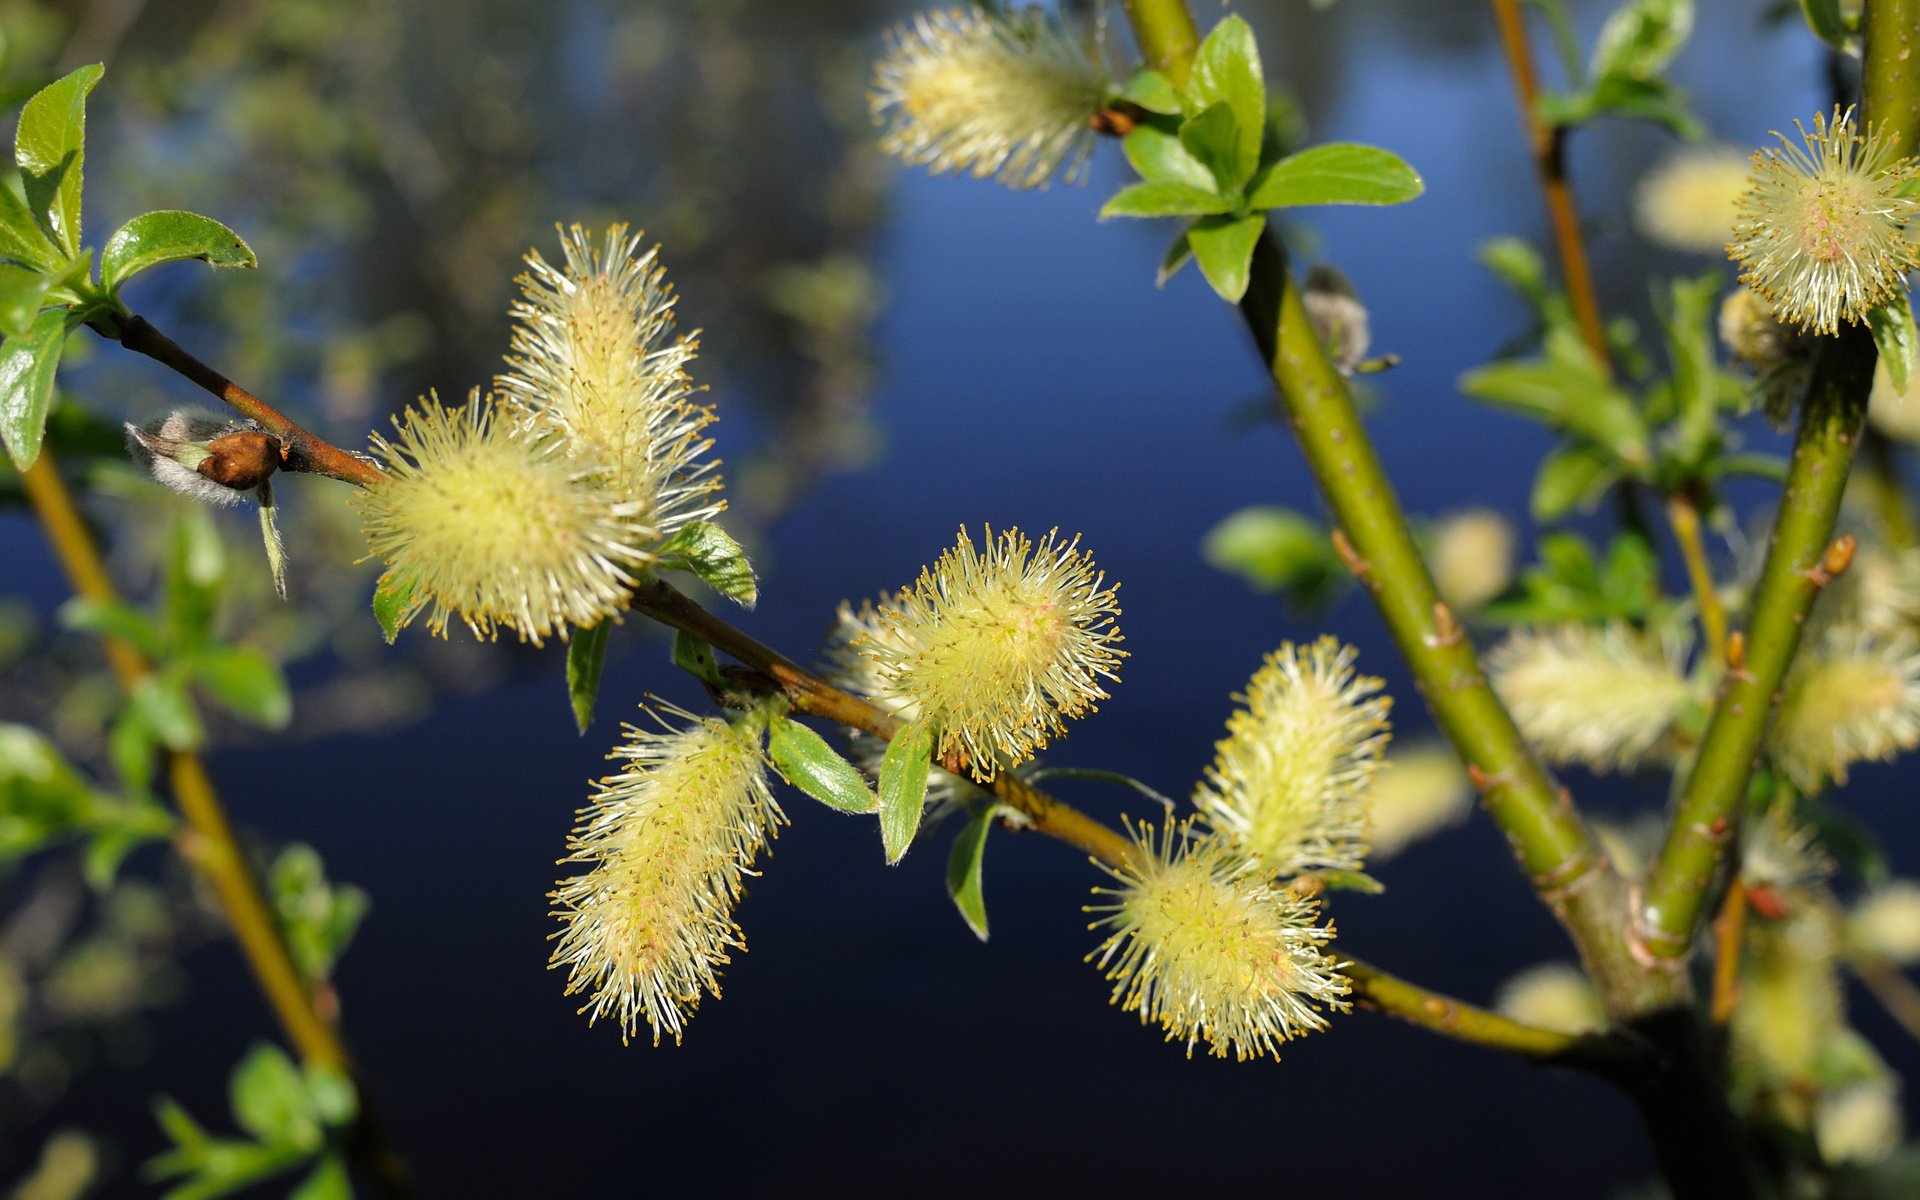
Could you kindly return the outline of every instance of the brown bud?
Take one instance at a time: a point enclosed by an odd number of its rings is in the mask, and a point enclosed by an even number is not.
[[[232,489],[249,490],[265,482],[281,464],[283,456],[276,440],[259,430],[243,429],[214,439],[206,444],[207,456],[197,466],[198,473],[212,481]]]

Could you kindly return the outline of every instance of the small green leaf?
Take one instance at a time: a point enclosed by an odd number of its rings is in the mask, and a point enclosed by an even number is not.
[[[164,580],[165,622],[169,644],[177,652],[197,650],[211,641],[213,623],[221,598],[221,586],[226,574],[227,559],[224,542],[206,509],[196,506],[181,512],[173,523]]]
[[[125,788],[132,792],[145,792],[151,783],[154,755],[158,747],[157,735],[138,707],[128,706],[115,721],[108,735],[108,754]]]
[[[1272,506],[1254,506],[1234,511],[1207,532],[1202,543],[1202,556],[1211,567],[1239,576],[1258,591],[1282,594],[1301,605],[1313,606],[1331,597],[1343,586],[1347,575],[1322,524],[1293,510]]]
[[[1520,239],[1502,236],[1489,239],[1480,245],[1477,256],[1482,265],[1502,281],[1526,298],[1536,310],[1544,309],[1550,293],[1544,264],[1537,251]]]
[[[1530,504],[1531,515],[1536,522],[1549,523],[1562,519],[1576,508],[1589,512],[1605,493],[1620,477],[1620,470],[1610,457],[1586,445],[1577,443],[1558,448],[1543,460],[1535,477]]]
[[[326,1154],[318,1159],[314,1168],[288,1195],[287,1200],[353,1200],[354,1195],[343,1159],[337,1154]]]
[[[58,621],[66,628],[124,642],[151,658],[159,658],[163,655],[164,643],[160,633],[151,618],[122,601],[103,601],[77,596],[63,604],[57,614]]]
[[[289,686],[280,666],[266,654],[250,646],[220,646],[204,651],[194,660],[193,669],[198,682],[221,706],[257,727],[272,730],[285,729],[292,715],[292,700]]]
[[[933,745],[932,727],[923,721],[915,721],[900,729],[890,742],[883,758],[879,780],[880,825],[886,859],[889,865],[898,863],[910,847],[921,823]]]
[[[1099,213],[1101,219],[1113,217],[1156,217],[1202,215],[1225,213],[1233,210],[1233,202],[1210,191],[1180,183],[1145,182],[1129,186],[1108,200]]]
[[[751,610],[757,600],[757,584],[750,564],[740,545],[715,522],[697,521],[686,525],[661,546],[659,553],[662,566],[690,571],[715,590]]]
[[[163,745],[177,751],[191,750],[199,745],[204,735],[198,713],[178,678],[160,673],[144,678],[135,685],[129,696],[129,705]]]
[[[21,264],[48,273],[59,267],[64,257],[35,219],[20,195],[5,182],[0,182],[0,254]]]
[[[30,268],[11,264],[0,264],[0,336],[13,337],[27,334],[46,299],[53,281],[51,276]]]
[[[16,155],[29,208],[45,232],[68,257],[79,253],[81,242],[81,202],[87,96],[104,73],[102,64],[83,66],[33,95],[23,107],[16,134]]]
[[[612,622],[604,619],[600,624],[575,630],[568,647],[566,679],[569,698],[579,731],[584,734],[590,725],[602,676]]]
[[[275,1046],[259,1044],[235,1067],[230,1080],[230,1105],[238,1126],[263,1144],[311,1149],[319,1146],[322,1131],[309,1110],[304,1081],[299,1071],[285,1053]]]
[[[1170,243],[1159,266],[1156,277],[1156,286],[1162,286],[1192,258],[1192,252],[1187,230],[1183,229]]]
[[[1719,377],[1715,360],[1711,330],[1722,284],[1718,274],[1708,274],[1696,279],[1674,279],[1670,286],[1670,307],[1661,314],[1671,363],[1670,390],[1680,418],[1672,453],[1690,466],[1703,460],[1718,443]]]
[[[1905,395],[1913,366],[1915,351],[1915,332],[1910,296],[1906,291],[1900,289],[1892,300],[1871,310],[1868,315],[1868,320],[1882,363],[1886,369],[1889,381],[1896,395]]]
[[[395,644],[401,629],[424,604],[424,600],[418,602],[414,600],[415,583],[412,575],[404,575],[391,568],[382,574],[373,592],[372,603],[373,611],[388,645]]]
[[[308,1064],[304,1069],[307,1090],[315,1113],[323,1123],[338,1128],[345,1128],[358,1116],[360,1106],[357,1091],[350,1077],[338,1069]]]
[[[671,660],[673,664],[698,679],[714,687],[724,687],[726,683],[725,677],[721,674],[710,644],[684,631],[676,631],[671,650]]]
[[[1749,452],[1720,456],[1711,465],[1717,475],[1741,475],[1764,479],[1783,484],[1788,473],[1789,462],[1780,456],[1759,452]]]
[[[1186,89],[1191,109],[1201,112],[1216,104],[1225,104],[1233,115],[1235,131],[1235,149],[1232,180],[1220,179],[1223,190],[1236,189],[1251,176],[1258,164],[1266,118],[1266,93],[1258,51],[1253,33],[1245,21],[1237,15],[1220,20],[1195,53]]]
[[[312,984],[327,980],[336,961],[350,943],[368,909],[368,897],[361,888],[329,882],[319,852],[304,843],[292,843],[281,850],[267,872],[268,894],[301,976]]]
[[[1691,34],[1694,22],[1693,0],[1630,0],[1609,17],[1598,37],[1590,68],[1593,77],[1622,76],[1645,80],[1661,71],[1681,49]]]
[[[1121,93],[1121,97],[1150,112],[1166,115],[1177,115],[1182,111],[1181,99],[1178,92],[1164,74],[1149,67],[1136,72]]]
[[[1186,235],[1196,261],[1211,286],[1224,299],[1237,304],[1244,295],[1249,282],[1250,260],[1265,224],[1265,215],[1255,215],[1237,219],[1225,216],[1203,217],[1190,227]]]
[[[1211,171],[1182,144],[1177,134],[1153,124],[1143,124],[1128,133],[1122,143],[1124,153],[1139,175],[1148,182],[1184,184],[1211,193],[1217,189],[1217,183]]]
[[[1319,880],[1328,890],[1356,891],[1367,894],[1381,894],[1386,890],[1384,885],[1374,878],[1361,871],[1336,868],[1315,869],[1305,873]]]
[[[1625,615],[1643,613],[1660,596],[1659,559],[1647,539],[1633,532],[1621,532],[1613,541],[1601,576],[1600,589],[1602,598],[1613,611]]]
[[[1800,0],[1801,10],[1811,31],[1835,51],[1846,52],[1858,48],[1857,30],[1850,27],[1842,8],[1841,0]]]
[[[67,331],[65,310],[51,309],[38,313],[26,335],[7,337],[0,347],[0,439],[4,441],[13,464],[25,472],[38,457],[48,411],[52,401],[55,376]]]
[[[1588,365],[1549,359],[1499,361],[1467,372],[1458,381],[1462,391],[1491,405],[1546,421],[1549,425],[1576,433],[1625,464],[1638,466],[1648,461],[1648,430],[1631,398],[1614,387]]]
[[[1372,146],[1350,143],[1328,143],[1293,154],[1265,169],[1250,188],[1249,207],[1257,210],[1316,205],[1389,205],[1403,203],[1421,195],[1425,187],[1418,173],[1394,153]]]
[[[989,933],[987,915],[984,902],[982,873],[984,846],[993,818],[993,805],[975,813],[953,843],[947,864],[946,879],[947,891],[968,926],[979,940],[987,942]]]
[[[257,258],[246,242],[221,222],[189,212],[174,210],[148,212],[130,220],[111,236],[101,254],[102,286],[112,293],[138,272],[165,262],[198,259],[217,269],[251,268],[257,266]]]
[[[876,812],[878,801],[860,772],[837,753],[811,728],[777,715],[769,721],[768,756],[786,780],[804,793],[830,807],[845,812],[861,814]]]
[[[1214,179],[1216,190],[1224,194],[1238,195],[1247,178],[1238,174],[1238,131],[1232,111],[1224,104],[1215,104],[1181,124],[1178,136],[1180,143],[1195,160],[1203,164]]]

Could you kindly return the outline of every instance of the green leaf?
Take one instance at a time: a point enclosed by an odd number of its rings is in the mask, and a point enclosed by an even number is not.
[[[1671,393],[1679,413],[1679,427],[1674,452],[1689,465],[1697,464],[1711,452],[1718,440],[1719,381],[1711,331],[1722,285],[1718,276],[1710,274],[1692,280],[1675,278],[1670,285],[1671,310],[1661,313],[1671,361]]]
[[[0,264],[0,336],[13,337],[27,334],[44,303],[53,281],[52,277],[30,268],[11,264]]]
[[[1621,472],[1611,457],[1589,446],[1577,443],[1557,448],[1543,460],[1535,477],[1530,504],[1531,515],[1535,521],[1543,524],[1561,520],[1577,507],[1582,511],[1591,511],[1608,489],[1619,480]]]
[[[1648,431],[1631,398],[1614,387],[1588,365],[1549,359],[1501,361],[1467,372],[1458,380],[1462,391],[1492,405],[1542,420],[1554,427],[1569,430],[1610,453],[1618,461],[1635,467],[1648,461]]]
[[[1152,113],[1167,115],[1177,115],[1182,111],[1181,96],[1164,74],[1151,68],[1143,68],[1135,73],[1120,94],[1125,99]]]
[[[338,1128],[344,1128],[351,1124],[358,1115],[360,1107],[358,1094],[352,1079],[341,1070],[308,1064],[304,1069],[308,1094],[314,1111],[323,1123]]]
[[[1033,784],[1049,778],[1070,778],[1090,780],[1119,785],[1159,804],[1170,813],[1176,808],[1175,801],[1142,781],[1120,772],[1092,768],[1045,767],[1022,772],[1022,777]]]
[[[988,806],[975,814],[953,842],[947,865],[946,876],[947,891],[968,926],[979,940],[987,942],[989,933],[987,915],[984,902],[982,873],[984,846],[994,816],[994,806]]]
[[[30,97],[22,111],[16,135],[16,155],[29,209],[44,230],[67,256],[78,255],[81,243],[81,202],[87,96],[104,73],[104,66],[96,64],[79,68]]]
[[[226,548],[209,513],[199,506],[181,511],[173,523],[164,580],[165,622],[169,643],[176,652],[196,650],[210,642],[227,566]]]
[[[350,943],[366,913],[369,901],[363,889],[329,882],[320,854],[309,845],[294,843],[285,847],[274,859],[267,873],[267,891],[291,952],[304,980],[315,984],[328,978],[336,961]]]
[[[21,264],[45,272],[51,272],[60,266],[64,257],[35,219],[23,199],[12,187],[0,181],[0,254]]]
[[[1145,182],[1129,186],[1107,201],[1098,215],[1103,219],[1117,216],[1128,217],[1160,217],[1216,214],[1230,212],[1234,206],[1233,202],[1208,190],[1180,183]]]
[[[67,331],[65,310],[51,309],[38,313],[26,335],[7,337],[0,347],[0,435],[16,468],[24,472],[38,457],[48,410],[52,402],[54,381]]]
[[[128,706],[115,721],[108,735],[109,756],[125,788],[133,792],[145,792],[151,783],[154,755],[158,747],[157,735],[138,707]]]
[[[597,625],[576,629],[568,646],[566,677],[568,693],[577,728],[583,735],[590,725],[602,676],[612,622],[605,619]]]
[[[1148,182],[1182,184],[1211,193],[1216,191],[1217,183],[1211,171],[1183,145],[1177,134],[1153,124],[1143,124],[1128,133],[1122,143],[1124,153],[1139,175]]]
[[[250,646],[222,646],[208,649],[195,658],[193,668],[196,679],[221,706],[257,727],[273,730],[286,729],[292,714],[292,700],[289,686],[280,666],[268,655]]]
[[[676,666],[704,682],[717,688],[726,686],[726,678],[721,674],[710,644],[684,631],[676,631],[671,650],[671,661]]]
[[[1312,606],[1327,600],[1343,586],[1347,575],[1322,524],[1293,510],[1272,506],[1253,506],[1231,513],[1206,533],[1201,546],[1203,559],[1212,567],[1239,576],[1258,591],[1283,594],[1301,605]]]
[[[1900,289],[1892,300],[1871,310],[1868,315],[1868,320],[1882,363],[1886,369],[1889,381],[1896,395],[1905,395],[1915,356],[1915,332],[1910,296],[1906,291]]]
[[[151,618],[122,601],[103,601],[77,596],[63,604],[57,614],[57,619],[66,628],[106,638],[115,638],[135,648],[150,658],[159,658],[163,655],[164,644],[160,633]]]
[[[1314,869],[1306,873],[1317,879],[1329,890],[1340,890],[1355,891],[1367,894],[1381,894],[1386,890],[1384,885],[1374,878],[1361,871],[1336,868]]]
[[[1617,75],[1638,79],[1649,78],[1663,69],[1681,49],[1691,34],[1694,22],[1693,0],[1630,0],[1610,16],[1597,39],[1590,69],[1594,77]]]
[[[233,1115],[240,1128],[264,1144],[312,1149],[320,1146],[321,1130],[309,1109],[303,1077],[287,1055],[275,1046],[260,1043],[235,1067],[230,1080],[230,1099]]]
[[[165,673],[142,678],[129,693],[129,705],[162,744],[173,750],[182,751],[195,749],[205,735],[198,714],[184,687],[176,677]]]
[[[933,745],[932,727],[924,721],[915,721],[900,729],[890,742],[883,758],[879,779],[880,824],[886,861],[890,865],[898,863],[910,847],[921,823]]]
[[[337,1154],[327,1154],[318,1159],[314,1168],[288,1195],[288,1200],[353,1200],[354,1195],[343,1159]]]
[[[1183,229],[1170,243],[1159,266],[1156,277],[1156,286],[1163,286],[1193,256],[1187,230]]]
[[[1190,108],[1198,112],[1223,103],[1232,113],[1235,134],[1232,179],[1221,177],[1222,190],[1237,190],[1253,173],[1258,164],[1266,119],[1266,91],[1256,42],[1248,24],[1237,15],[1220,20],[1195,53],[1186,89]]]
[[[1477,256],[1482,265],[1503,282],[1529,300],[1536,310],[1544,308],[1550,293],[1544,264],[1537,251],[1520,239],[1502,236],[1489,239],[1480,245]]]
[[[147,212],[129,221],[113,234],[101,253],[102,286],[111,294],[138,272],[165,262],[198,259],[217,269],[254,268],[258,258],[244,240],[219,221],[189,212],[173,210]]]
[[[425,602],[414,600],[415,583],[412,575],[404,575],[393,569],[388,569],[381,576],[373,592],[372,603],[373,611],[388,646],[395,643],[401,629]]]
[[[1841,0],[1800,0],[1800,7],[1810,30],[1835,51],[1847,52],[1858,47],[1857,30],[1850,27],[1842,9]]]
[[[1250,188],[1249,207],[1258,210],[1328,204],[1385,205],[1404,203],[1421,195],[1425,187],[1418,173],[1394,153],[1373,146],[1351,143],[1329,143],[1295,153],[1265,169]]]
[[[1216,190],[1224,194],[1238,195],[1248,177],[1239,173],[1238,154],[1239,136],[1233,112],[1223,102],[1205,109],[1182,124],[1178,136],[1180,143],[1195,160],[1203,164],[1214,179]]]
[[[750,564],[740,545],[716,523],[698,520],[685,526],[659,548],[661,565],[690,571],[715,590],[751,610],[757,600],[757,584]]]
[[[1238,303],[1244,295],[1249,282],[1250,260],[1265,224],[1265,215],[1255,215],[1237,219],[1224,216],[1203,217],[1187,230],[1187,238],[1200,269],[1218,295],[1229,302]]]
[[[1612,611],[1625,615],[1644,613],[1660,594],[1659,565],[1657,554],[1645,538],[1633,532],[1621,532],[1613,541],[1600,581],[1601,595]]]
[[[1712,465],[1717,475],[1743,475],[1769,480],[1776,483],[1783,483],[1788,473],[1789,462],[1780,456],[1759,452],[1750,452],[1720,456]]]
[[[861,814],[876,812],[878,801],[859,771],[838,754],[811,728],[780,715],[769,720],[768,752],[772,762],[786,780],[807,795],[838,811]]]

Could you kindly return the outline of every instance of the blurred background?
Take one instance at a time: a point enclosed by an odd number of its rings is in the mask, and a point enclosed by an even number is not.
[[[685,325],[705,330],[694,373],[717,408],[733,530],[761,571],[762,605],[737,623],[800,660],[814,659],[837,602],[904,585],[967,525],[1074,531],[1121,590],[1129,660],[1113,699],[1046,753],[1051,764],[1120,770],[1184,798],[1259,656],[1286,640],[1338,633],[1398,699],[1396,736],[1413,739],[1430,725],[1370,606],[1352,595],[1326,613],[1295,613],[1203,561],[1202,535],[1243,505],[1319,506],[1297,450],[1263,415],[1268,383],[1238,320],[1191,271],[1154,289],[1165,229],[1093,220],[1126,171],[1115,146],[1102,146],[1086,185],[1029,193],[902,169],[876,152],[865,92],[883,29],[914,11],[894,3],[368,0],[0,2],[1,82],[19,92],[87,61],[109,68],[90,107],[87,223],[94,239],[145,208],[192,208],[228,222],[260,253],[254,274],[157,271],[128,289],[132,307],[248,387],[349,447],[428,388],[456,399],[500,370],[513,277],[530,245],[556,258],[555,223],[628,221],[661,243]],[[977,943],[943,894],[945,828],[889,870],[872,827],[790,796],[793,820],[738,913],[749,943],[678,1047],[621,1046],[615,1027],[588,1027],[546,964],[555,858],[619,728],[649,692],[694,708],[705,700],[638,620],[616,631],[595,728],[578,736],[565,699],[562,652],[406,634],[388,650],[366,608],[372,578],[342,486],[298,477],[282,484],[294,603],[273,602],[250,517],[221,514],[236,566],[225,631],[285,660],[297,690],[292,730],[272,737],[216,724],[212,773],[262,853],[305,842],[372,903],[335,975],[346,1029],[395,1137],[431,1196],[536,1196],[653,1193],[1145,1194],[1338,1187],[1348,1195],[1611,1197],[1652,1174],[1634,1111],[1599,1083],[1524,1066],[1360,1012],[1289,1048],[1281,1065],[1193,1059],[1109,1004],[1081,907],[1101,875],[1057,842],[997,832],[986,855],[992,942]],[[1485,6],[1400,0],[1241,0],[1275,81],[1293,92],[1315,140],[1370,140],[1403,154],[1426,177],[1427,195],[1402,209],[1309,211],[1310,260],[1338,263],[1371,309],[1375,347],[1405,364],[1371,381],[1379,447],[1409,509],[1432,516],[1486,504],[1521,524],[1545,431],[1467,403],[1453,381],[1526,330],[1528,311],[1474,261],[1484,238],[1546,232],[1518,118]],[[0,1181],[28,1172],[55,1129],[98,1138],[101,1195],[143,1195],[137,1164],[164,1147],[150,1105],[163,1092],[223,1129],[228,1070],[275,1029],[240,960],[162,849],[130,861],[133,900],[96,904],[69,863],[42,861],[0,879],[0,947],[13,975],[68,979],[59,1004],[0,1002]],[[1483,1003],[1517,970],[1571,952],[1482,814],[1378,868],[1387,893],[1339,898],[1339,946],[1412,980]],[[29,516],[0,508],[0,719],[36,723],[81,762],[102,762],[97,646],[54,623],[66,587]],[[1675,73],[1716,137],[1747,148],[1826,102],[1826,61],[1811,37],[1743,0],[1705,5]],[[1607,123],[1570,148],[1606,303],[1653,330],[1648,280],[1713,265],[1656,250],[1627,221],[1633,181],[1674,142],[1657,127]],[[147,595],[170,507],[106,455],[85,464],[91,505],[128,591]],[[62,388],[108,421],[142,420],[201,397],[155,364],[78,340]],[[1920,871],[1900,768],[1865,767],[1845,802],[1884,837],[1895,873]],[[1620,816],[1664,802],[1659,783],[1568,773],[1582,802]],[[1858,1024],[1908,1078],[1920,1053],[1858,995]],[[1061,780],[1061,793],[1110,819],[1148,807],[1126,791]],[[1588,40],[1610,3],[1569,5]]]

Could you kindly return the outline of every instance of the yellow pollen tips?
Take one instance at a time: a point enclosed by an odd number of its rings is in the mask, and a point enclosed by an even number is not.
[[[612,755],[629,760],[623,772],[601,781],[580,817],[562,863],[585,864],[586,872],[561,882],[551,896],[562,924],[549,966],[568,968],[567,994],[590,993],[583,1011],[591,1021],[608,1016],[619,1024],[624,1042],[645,1022],[656,1046],[664,1032],[679,1042],[687,1017],[705,994],[719,995],[718,971],[744,942],[731,913],[754,859],[785,820],[768,787],[758,728],[667,710],[690,723],[683,729],[642,730],[629,726],[629,737]]]
[[[1088,40],[1061,17],[1036,7],[1001,13],[968,6],[923,14],[892,32],[887,53],[877,64],[869,105],[883,127],[882,148],[911,164],[929,166],[934,173],[962,170],[1018,188],[1043,187],[1058,173],[1072,180],[1080,174],[1096,137],[1090,121],[1101,109],[1112,86],[1111,75]]]
[[[1864,323],[1869,312],[1906,291],[1905,274],[1920,261],[1920,249],[1905,234],[1905,225],[1920,208],[1920,199],[1904,193],[1917,171],[1915,159],[1898,157],[1892,144],[1873,130],[1858,133],[1850,110],[1816,115],[1812,133],[1796,123],[1800,145],[1777,133],[1782,146],[1757,151],[1748,189],[1739,201],[1737,223],[1727,252],[1743,266],[1741,281],[1766,298],[1782,321],[1818,334],[1833,334],[1841,323]]]
[[[1378,695],[1382,681],[1354,673],[1355,652],[1328,635],[1308,647],[1282,646],[1250,680],[1240,708],[1228,719],[1228,736],[1216,745],[1216,755],[1193,799],[1204,821],[1274,875],[1289,876],[1317,869],[1359,870],[1366,850],[1369,787],[1387,741],[1389,698]]]
[[[481,638],[503,625],[535,643],[567,627],[591,625],[623,611],[636,571],[649,564],[656,532],[636,505],[609,500],[593,482],[594,469],[562,455],[553,447],[518,438],[497,418],[494,403],[475,392],[464,409],[448,410],[435,398],[424,399],[396,418],[393,441],[374,435],[373,448],[387,476],[356,495],[371,553],[387,561],[388,575],[410,591],[405,620],[427,610],[430,630],[442,635],[449,618],[456,614]]]
[[[1117,884],[1094,892],[1107,899],[1086,910],[1104,914],[1089,927],[1112,931],[1090,958],[1115,984],[1113,1000],[1186,1045],[1189,1056],[1200,1041],[1217,1057],[1279,1057],[1280,1043],[1327,1027],[1326,1011],[1346,1011],[1350,984],[1339,972],[1342,965],[1323,951],[1335,931],[1317,924],[1318,902],[1275,887],[1240,854],[1213,835],[1194,834],[1191,823],[1168,822],[1156,836],[1152,826],[1134,828],[1135,854],[1124,868],[1105,868]]]
[[[987,536],[984,549],[977,549],[963,529],[956,544],[911,587],[885,601],[851,645],[866,661],[875,701],[895,712],[912,712],[931,721],[938,732],[938,756],[963,753],[975,778],[989,780],[1001,769],[1024,761],[1107,694],[1099,681],[1116,679],[1120,659],[1116,595],[1075,540],[1061,545],[1054,530],[1036,546],[1017,530]]]

